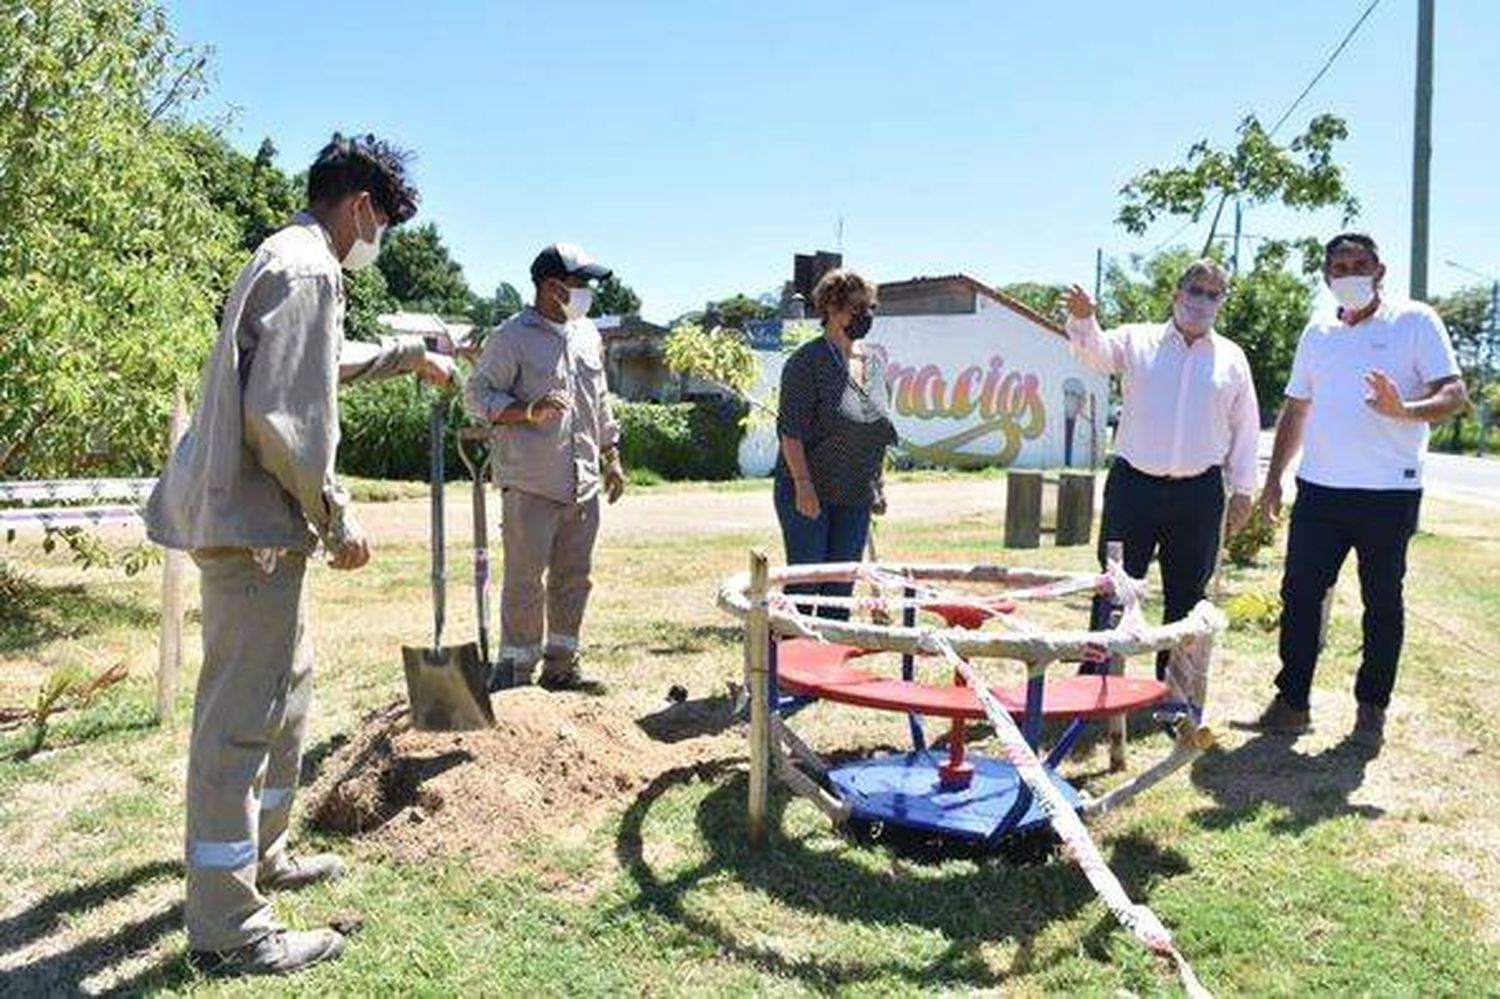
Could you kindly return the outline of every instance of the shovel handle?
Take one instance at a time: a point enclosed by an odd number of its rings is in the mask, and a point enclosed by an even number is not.
[[[432,404],[429,429],[430,443],[432,583],[434,614],[434,649],[441,649],[445,620],[445,539],[443,497],[445,472],[444,449],[448,407],[447,396],[440,395]]]

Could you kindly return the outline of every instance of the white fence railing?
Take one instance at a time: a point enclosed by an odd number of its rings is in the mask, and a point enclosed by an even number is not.
[[[155,479],[97,479],[93,480],[41,480],[0,482],[0,531],[11,531],[23,527],[58,528],[78,526],[92,527],[140,522],[145,502],[155,485]],[[186,552],[168,550],[163,559],[162,596],[155,711],[156,721],[171,720],[178,684],[182,657],[184,610],[183,579],[186,567]],[[167,436],[169,454],[187,427],[184,400],[179,391],[169,419]]]

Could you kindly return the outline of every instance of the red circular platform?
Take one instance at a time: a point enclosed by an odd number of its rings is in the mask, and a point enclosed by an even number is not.
[[[947,718],[982,719],[986,716],[972,688],[953,685],[938,686],[876,675],[850,664],[866,652],[846,645],[794,638],[779,643],[777,653],[777,679],[784,691],[875,709]],[[1147,708],[1167,698],[1168,689],[1158,680],[1119,676],[1075,675],[1044,682],[1041,713],[1045,719],[1099,718]],[[1024,687],[1013,689],[995,687],[991,690],[1012,716],[1020,720],[1025,714],[1026,697]]]

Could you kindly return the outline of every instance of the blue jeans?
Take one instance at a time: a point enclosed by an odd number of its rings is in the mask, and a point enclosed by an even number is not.
[[[807,518],[796,510],[794,485],[789,478],[777,477],[774,489],[775,506],[783,537],[788,565],[816,563],[860,561],[866,544],[871,516],[871,505],[842,505],[823,502],[818,517]],[[820,584],[788,585],[785,592],[830,596],[850,596],[853,588],[852,582],[829,582]],[[816,608],[819,617],[848,619],[848,608]]]

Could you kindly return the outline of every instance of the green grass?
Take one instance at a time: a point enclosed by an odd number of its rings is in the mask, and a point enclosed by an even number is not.
[[[221,983],[197,979],[183,962],[180,905],[181,778],[197,640],[194,634],[174,729],[150,728],[154,580],[85,573],[23,553],[44,594],[43,621],[0,625],[0,665],[12,700],[64,657],[131,662],[135,675],[84,709],[57,717],[45,753],[23,759],[24,729],[0,734],[0,973],[30,992],[109,986],[150,993],[207,995],[931,993],[1180,995],[1174,974],[1121,931],[1072,865],[955,860],[925,865],[840,838],[810,805],[775,794],[772,846],[754,851],[745,842],[743,748],[732,741],[721,759],[664,773],[583,837],[522,842],[505,874],[484,873],[460,856],[398,862],[362,842],[309,834],[311,846],[342,850],[355,861],[349,879],[277,900],[288,922],[309,927],[350,911],[365,920],[345,959],[286,982]],[[1133,897],[1154,907],[1208,985],[1220,995],[1495,995],[1500,880],[1484,858],[1500,839],[1489,810],[1500,743],[1494,657],[1486,658],[1500,601],[1500,540],[1487,513],[1432,504],[1412,552],[1408,640],[1390,746],[1372,763],[1339,744],[1358,656],[1358,603],[1352,568],[1346,569],[1314,701],[1325,731],[1294,745],[1225,734],[1224,747],[1096,828],[1102,851]],[[597,662],[614,677],[621,712],[656,702],[672,681],[702,697],[739,673],[739,635],[711,606],[718,580],[743,567],[747,546],[773,540],[735,531],[688,542],[624,534],[600,549],[587,639]],[[416,544],[386,546],[366,573],[318,573],[313,587],[320,684],[309,744],[314,753],[401,692],[398,646],[425,630],[427,552]],[[998,517],[881,524],[886,556],[1081,567],[1086,549],[1004,552]],[[1229,633],[1210,697],[1236,711],[1265,697],[1274,667],[1276,633],[1250,628]],[[825,750],[899,742],[903,723],[823,704],[797,717],[798,730]],[[1226,572],[1226,593],[1275,591],[1279,561]],[[1095,757],[1072,764],[1078,780],[1096,792],[1112,783]],[[1131,745],[1136,766],[1166,751],[1165,737],[1142,731]],[[660,486],[659,502],[677,502],[689,518],[694,487]],[[467,628],[467,592],[449,598],[458,634]]]

